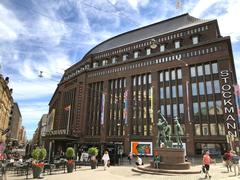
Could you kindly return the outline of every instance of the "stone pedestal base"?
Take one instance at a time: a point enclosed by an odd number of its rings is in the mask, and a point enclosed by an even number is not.
[[[161,169],[178,170],[183,170],[190,169],[190,162],[185,162],[184,149],[168,148],[157,148],[155,149],[154,150],[154,155],[159,155],[160,157],[160,164],[159,168]],[[152,163],[151,162],[151,167],[154,168],[154,164]]]

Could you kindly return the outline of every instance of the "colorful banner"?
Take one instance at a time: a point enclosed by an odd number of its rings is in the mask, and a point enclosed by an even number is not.
[[[126,125],[128,122],[128,91],[127,89],[124,93],[124,107],[123,118]]]
[[[101,119],[100,120],[102,126],[104,123],[104,112],[105,106],[104,108],[105,104],[105,94],[103,94],[102,97],[101,110]]]
[[[151,122],[153,123],[153,87],[151,87],[150,92],[151,90],[150,95],[151,106],[150,113]]]
[[[46,131],[47,132],[51,130],[53,130],[55,115],[55,109],[53,108],[50,114],[48,114],[47,128]]]
[[[234,85],[234,90],[235,94],[234,92],[236,99],[236,106],[237,108],[238,120],[240,124],[240,85]]]
[[[131,150],[132,154],[137,155],[139,155],[152,156],[153,154],[152,142],[131,142]]]

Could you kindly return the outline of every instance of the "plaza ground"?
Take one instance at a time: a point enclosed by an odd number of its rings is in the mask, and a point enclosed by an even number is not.
[[[47,174],[43,175],[44,179],[49,180],[95,180],[93,179],[102,180],[171,180],[175,179],[180,180],[199,180],[204,179],[204,174],[198,173],[200,174],[184,175],[174,175],[170,176],[162,175],[154,175],[137,173],[132,171],[133,165],[125,165],[121,166],[112,166],[105,171],[104,171],[102,166],[99,166],[97,169],[91,170],[89,166],[83,166],[72,173],[63,173],[62,171],[58,172],[53,172],[52,176]],[[212,179],[220,180],[225,179],[233,180],[237,179],[240,180],[240,176],[234,176],[234,172],[227,173],[226,167],[221,163],[216,163],[218,164],[213,164],[212,163],[210,172],[212,176],[211,180]],[[16,176],[16,174],[10,173],[9,172],[7,180],[22,180],[27,178],[24,176]],[[201,169],[201,165],[195,165],[197,166],[193,166],[193,168],[197,168]],[[28,179],[32,179],[32,175],[30,175]]]

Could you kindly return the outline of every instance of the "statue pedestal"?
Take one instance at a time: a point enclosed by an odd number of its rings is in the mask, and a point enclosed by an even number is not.
[[[158,148],[154,149],[154,155],[159,155],[160,157],[160,164],[159,168],[161,169],[178,170],[183,170],[190,169],[190,162],[185,162],[185,160],[184,149],[170,148]],[[154,168],[154,164],[155,163],[151,164],[151,167]]]

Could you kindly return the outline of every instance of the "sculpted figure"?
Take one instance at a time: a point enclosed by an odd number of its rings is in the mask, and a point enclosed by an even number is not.
[[[157,142],[157,146],[160,147],[162,143],[163,144],[168,147],[167,142],[172,141],[170,140],[171,138],[171,129],[167,122],[167,121],[163,115],[161,113],[159,109],[158,111],[158,121],[157,125],[158,131]]]
[[[181,137],[183,135],[183,131],[181,126],[179,122],[179,118],[177,116],[174,120],[175,126],[175,132],[177,144],[179,148],[182,148],[183,147]]]

